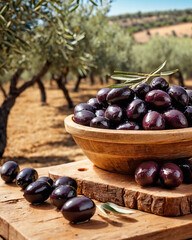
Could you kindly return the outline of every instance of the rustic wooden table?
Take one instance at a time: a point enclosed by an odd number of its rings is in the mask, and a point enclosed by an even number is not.
[[[100,239],[104,240],[108,239],[112,240],[115,239],[155,239],[153,240],[162,239],[186,239],[192,237],[192,214],[179,217],[164,217],[136,210],[134,214],[126,216],[114,216],[112,214],[110,218],[104,217],[97,209],[96,213],[90,221],[82,224],[74,225],[69,224],[69,222],[63,218],[62,214],[51,205],[49,201],[39,206],[31,206],[23,197],[23,192],[13,184],[6,184],[0,179],[0,236],[7,240],[61,240],[66,239],[93,240]],[[53,168],[40,168],[42,169],[37,169],[40,176],[47,175],[49,171],[53,171]],[[74,167],[75,162],[70,165]],[[65,166],[69,168],[69,163]],[[95,204],[100,204],[96,200]]]

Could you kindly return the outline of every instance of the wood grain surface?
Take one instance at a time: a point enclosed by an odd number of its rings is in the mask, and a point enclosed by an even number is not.
[[[172,189],[166,189],[161,187],[160,184],[158,186],[154,187],[143,188],[137,184],[132,176],[108,172],[98,168],[93,165],[89,160],[83,161],[67,164],[62,165],[51,168],[49,172],[51,177],[55,179],[61,176],[65,175],[70,176],[76,179],[78,183],[79,189],[78,188],[79,193],[99,201],[105,202],[109,201],[118,204],[122,206],[126,206],[132,208],[159,215],[168,216],[176,216],[185,215],[191,213],[192,197],[192,184],[181,184],[178,188]]]
[[[150,239],[154,240],[171,239],[186,239],[192,237],[192,214],[174,218],[168,217],[164,217],[135,210],[135,213],[131,215],[121,216],[110,215],[110,218],[104,217],[97,209],[96,213],[90,221],[82,224],[74,225],[69,224],[69,222],[63,218],[62,214],[53,207],[48,201],[40,206],[33,206],[23,199],[23,192],[13,184],[6,184],[0,179],[0,235],[7,240],[61,240],[65,239],[86,240],[96,240],[100,239],[105,240],[122,239],[143,240]],[[49,170],[47,167],[43,169],[37,169],[40,176],[47,175]],[[71,173],[72,175],[75,164],[67,164],[66,168],[68,172],[71,165]],[[98,183],[97,191],[101,191],[100,185]],[[82,170],[78,172],[84,173],[87,172]],[[62,165],[62,170],[66,173],[63,166]],[[54,171],[52,167],[49,172]],[[95,204],[100,204],[96,200]],[[112,194],[115,195],[115,189]],[[115,181],[115,179],[111,179],[111,181]],[[61,170],[61,167],[56,168]]]
[[[135,170],[140,163],[144,161],[153,160],[162,163],[180,158],[190,158],[192,155],[192,128],[179,129],[150,131],[142,130],[122,130],[102,129],[89,127],[76,124],[73,120],[73,115],[69,115],[65,120],[65,127],[67,132],[69,132],[88,158],[98,167],[113,172],[127,173],[133,175]]]

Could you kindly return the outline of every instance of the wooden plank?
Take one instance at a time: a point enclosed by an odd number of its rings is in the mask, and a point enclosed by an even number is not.
[[[23,191],[18,188],[15,183],[7,184],[5,184],[0,178],[0,203],[5,203],[7,207],[7,211],[5,208],[5,212],[9,212],[9,208],[10,208],[16,203],[21,199],[23,199]],[[5,216],[5,218],[3,217],[1,205],[0,206],[0,235],[6,239],[6,240],[9,239],[9,222]],[[39,172],[39,176],[47,176],[48,174],[48,168],[41,168],[41,170]],[[12,213],[11,210],[11,208],[10,211],[12,215],[14,213],[14,209]]]
[[[23,192],[12,185],[6,185],[0,179],[0,194],[1,198],[0,203],[0,235],[7,240],[51,240],[55,239],[60,240],[66,239],[87,240],[93,240],[100,239],[104,240],[111,239],[130,239],[134,240],[151,239],[155,240],[164,239],[184,239],[192,237],[192,215],[188,215],[180,217],[171,218],[159,216],[135,210],[134,214],[127,216],[119,216],[111,215],[111,219],[101,216],[98,209],[90,222],[77,225],[72,225],[68,223],[68,221],[63,218],[62,214],[53,207],[48,201],[40,206],[33,206],[26,201],[22,196]],[[46,170],[48,173],[48,169],[39,169],[38,172],[42,175],[46,175]],[[67,170],[70,165],[66,165]],[[87,171],[78,171],[84,173]],[[99,204],[96,200],[95,204]],[[1,231],[7,229],[3,232]]]
[[[73,177],[77,180],[79,188],[78,191],[79,193],[99,201],[105,202],[109,201],[120,205],[138,209],[147,212],[165,216],[176,216],[185,215],[191,213],[192,209],[191,207],[192,203],[192,188],[190,184],[182,184],[177,188],[169,190],[161,187],[159,184],[159,186],[144,188],[137,184],[132,176],[124,175],[116,173],[107,172],[96,167],[88,160],[67,164],[61,165],[50,168],[50,176],[54,179],[64,175]]]
[[[112,216],[110,220],[100,217],[97,212],[90,222],[79,225],[70,225],[62,216],[60,212],[55,210],[49,203],[34,208],[23,199],[14,203],[9,207],[11,211],[7,211],[7,203],[2,203],[1,206],[2,215],[9,221],[9,234],[7,239],[12,240],[24,240],[28,239],[39,240],[49,240],[55,239],[60,240],[65,236],[66,239],[137,239],[145,239],[149,237],[152,239],[165,239],[169,236],[170,239],[178,239],[190,237],[192,236],[192,216],[190,215],[178,218],[171,219],[137,211],[135,214],[130,217],[120,217]]]

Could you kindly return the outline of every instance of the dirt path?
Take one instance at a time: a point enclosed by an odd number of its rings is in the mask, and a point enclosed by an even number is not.
[[[65,132],[63,121],[65,117],[73,112],[73,110],[68,108],[62,92],[54,84],[51,88],[47,82],[46,86],[47,98],[47,104],[43,106],[40,102],[40,94],[37,86],[30,88],[19,97],[15,105],[11,111],[8,123],[8,138],[7,147],[2,162],[6,160],[14,160],[24,166],[42,167],[80,160],[84,158],[83,153],[75,143],[70,135]],[[80,88],[79,94],[71,91],[75,83],[72,82],[68,85],[74,104],[87,101],[90,97],[94,97],[96,93],[101,86],[99,84],[92,86],[84,80]]]

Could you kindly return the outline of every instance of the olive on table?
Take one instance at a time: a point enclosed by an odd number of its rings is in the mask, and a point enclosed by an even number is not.
[[[59,178],[53,183],[53,187],[54,189],[61,185],[66,185],[71,186],[76,189],[77,189],[77,183],[73,178],[65,176],[63,176]]]
[[[76,197],[74,198],[73,198],[64,203],[63,207],[62,207],[61,211],[64,217],[72,223],[77,223],[86,221],[90,219],[94,214],[96,210],[96,208],[95,204],[90,198],[84,197]]]
[[[51,194],[50,199],[53,205],[57,207],[59,209],[61,208],[66,201],[77,196],[77,192],[76,189],[71,186],[65,185],[61,185],[59,186],[55,189],[54,190]]]
[[[192,161],[187,159],[178,159],[173,162],[182,170],[183,174],[183,182],[188,184],[192,183]]]
[[[53,181],[50,177],[44,176],[40,177],[36,180],[39,181],[44,181],[48,183],[52,186],[53,185]]]
[[[16,178],[16,177],[20,170],[18,164],[16,162],[12,161],[8,161],[4,163],[1,168],[1,177],[6,183],[10,183],[14,181]]]
[[[154,185],[157,181],[158,180],[159,166],[156,162],[152,161],[148,161],[141,163],[137,168],[135,172],[135,180],[139,185],[144,186],[149,186]]]
[[[52,191],[52,187],[47,182],[43,181],[36,181],[30,184],[25,188],[24,195],[25,199],[29,202],[33,204],[40,204],[44,202],[44,201],[48,199]]]
[[[173,188],[177,187],[182,183],[183,179],[183,174],[181,170],[176,164],[172,163],[165,163],[160,169],[159,173],[159,177],[161,182],[163,185],[164,186],[169,188]]]
[[[16,182],[17,186],[22,187],[20,188],[24,189],[31,183],[37,180],[38,178],[38,174],[36,170],[32,168],[25,168],[19,172],[16,178]]]

